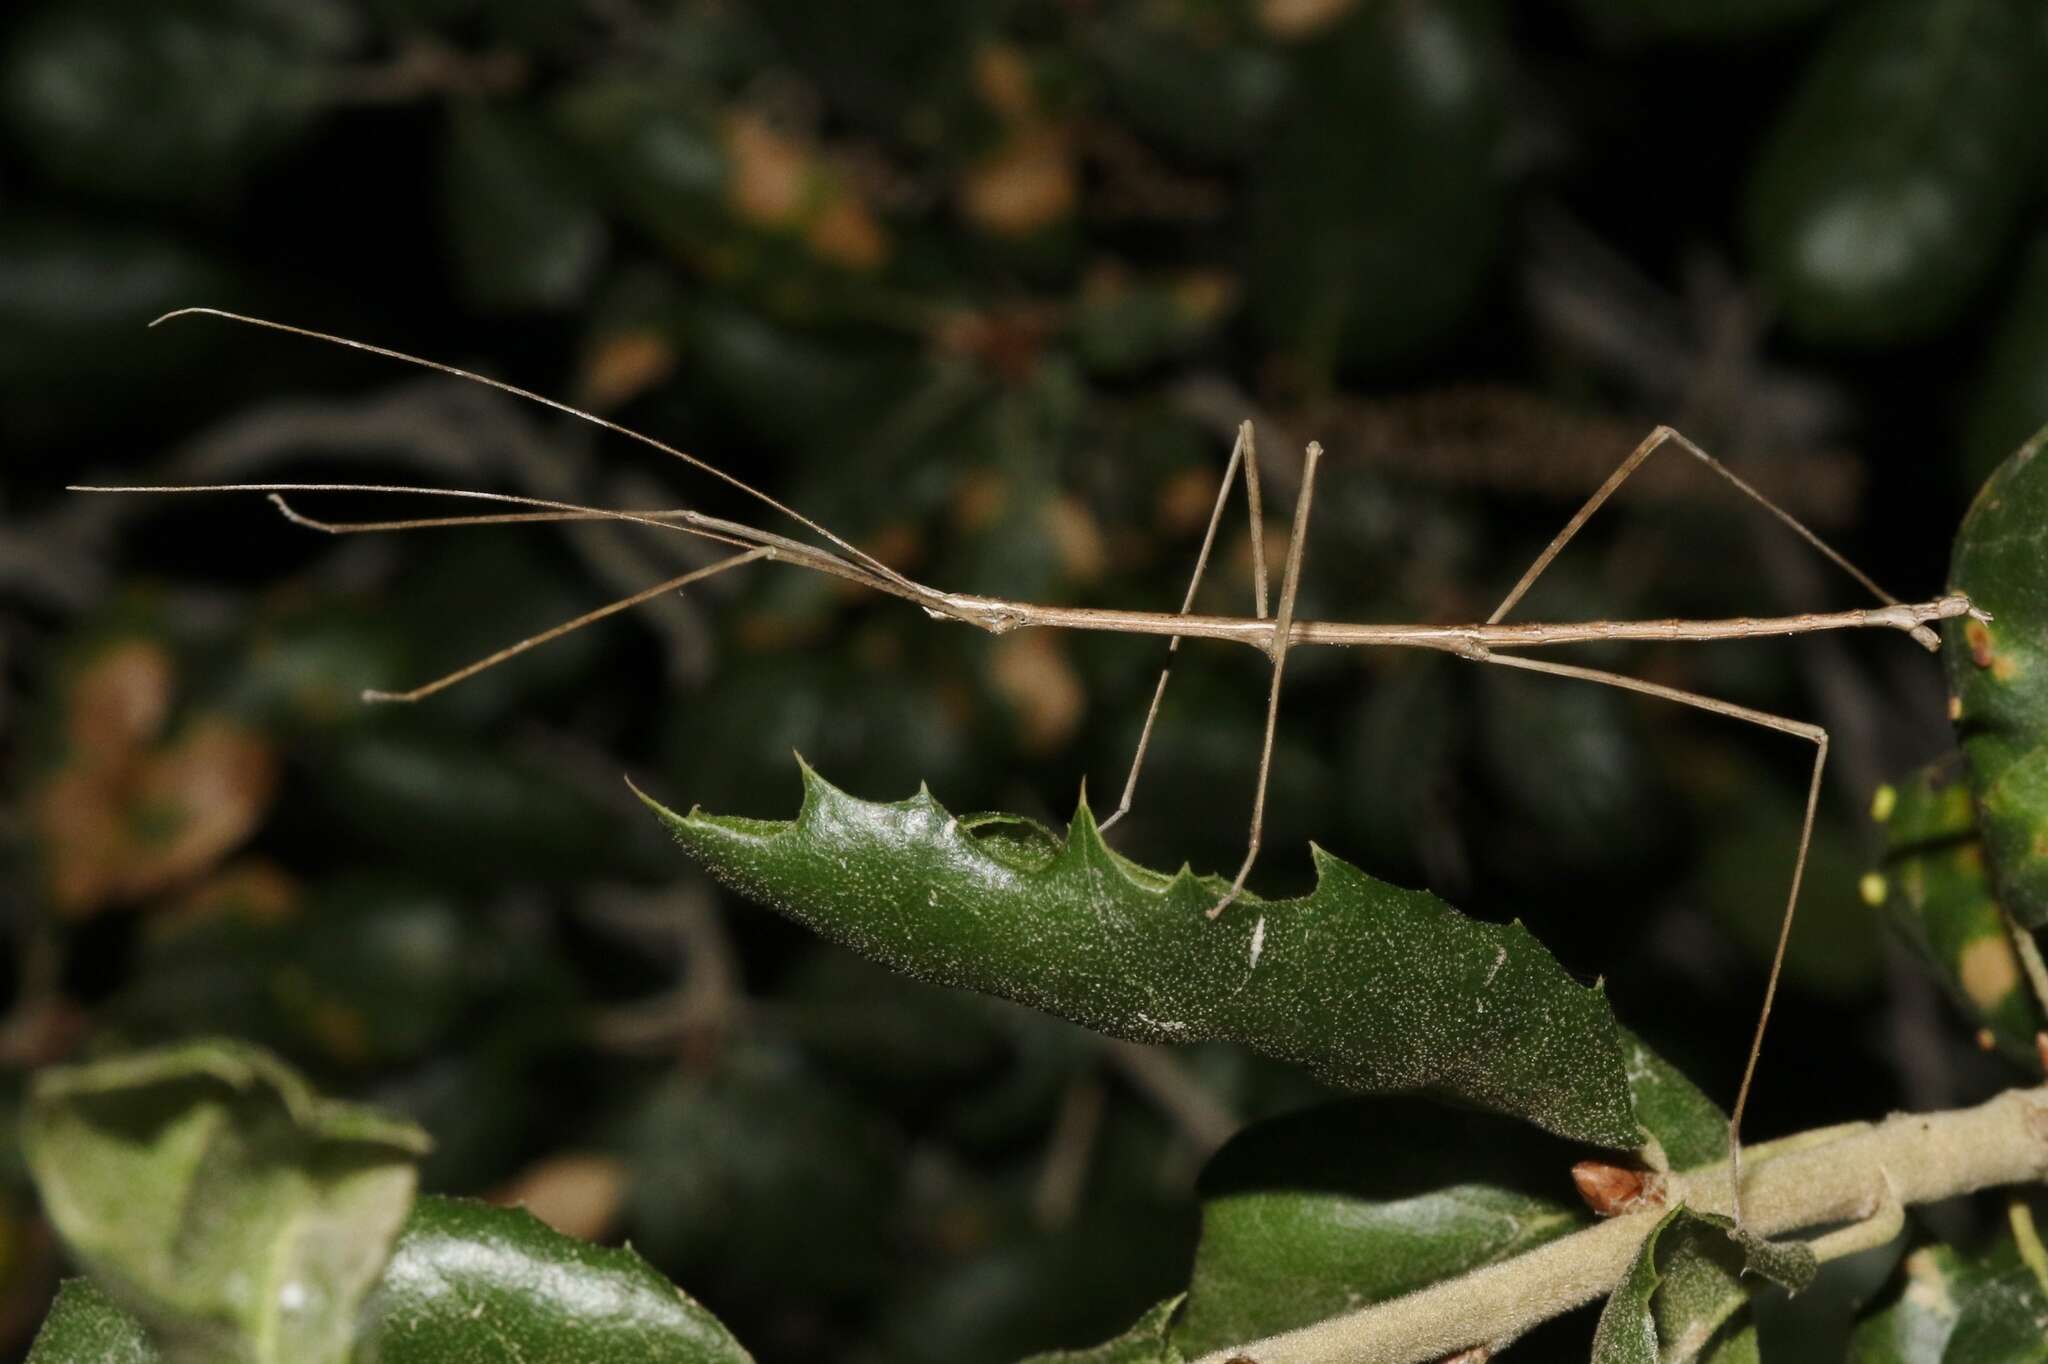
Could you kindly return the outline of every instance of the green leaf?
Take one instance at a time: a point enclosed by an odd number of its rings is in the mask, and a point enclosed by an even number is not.
[[[1149,1311],[1127,1332],[1110,1341],[1088,1349],[1051,1352],[1030,1357],[1021,1364],[1183,1364],[1187,1357],[1169,1337],[1169,1327],[1182,1300],[1175,1298],[1162,1302]]]
[[[1190,1357],[1275,1334],[1513,1257],[1593,1222],[1563,1173],[1575,1158],[1570,1145],[1517,1129],[1504,1119],[1406,1100],[1347,1100],[1245,1128],[1219,1151],[1201,1176],[1202,1228],[1185,1307],[1173,1333],[1174,1343]]]
[[[2048,459],[2036,458],[2048,439],[2045,429],[2005,462],[1980,491],[1958,532],[1950,572],[1951,589],[1966,593],[1991,619],[1958,618],[1944,623],[1944,654],[1953,699],[1951,709],[1965,756],[1994,885],[2004,906],[2029,929],[2048,925],[2048,589]]]
[[[1499,171],[1505,83],[1497,12],[1482,0],[1423,0],[1419,3],[1358,5],[1337,29],[1305,45],[1293,75],[1291,104],[1262,144],[1252,192],[1251,310],[1270,339],[1299,357],[1312,381],[1325,381],[1336,366],[1383,367],[1448,339],[1481,299],[1503,240],[1503,182]]]
[[[22,1132],[27,1161],[52,1221],[73,1253],[114,1298],[141,1318],[172,1360],[321,1364],[346,1358],[356,1306],[375,1281],[414,1194],[416,1160],[430,1144],[417,1128],[374,1111],[320,1098],[300,1077],[264,1051],[226,1041],[201,1041],[38,1074]]]
[[[2027,1204],[2014,1202],[2008,1208],[2010,1234],[1998,1241],[1976,1266],[1943,1356],[1944,1364],[2038,1364],[2048,1358],[2048,1259]]]
[[[1578,0],[1578,8],[1597,21],[1631,36],[1714,41],[1734,40],[1806,22],[1838,4],[1840,0]]]
[[[1882,825],[1887,844],[1881,868],[1863,878],[1864,900],[1882,911],[1890,928],[1927,963],[1972,1028],[1988,1035],[2011,1061],[2033,1070],[2040,1067],[2034,1038],[2045,1022],[2030,989],[2001,908],[1992,892],[1973,801],[1958,764],[1949,761],[1934,763],[1904,783],[1878,789],[1872,815]]]
[[[2037,235],[2028,248],[2016,276],[2001,289],[2001,319],[1977,375],[1964,428],[1959,471],[1970,489],[1978,486],[2030,435],[2048,421],[2048,236]]]
[[[443,213],[454,274],[467,302],[485,312],[567,308],[580,300],[589,286],[606,244],[604,223],[590,201],[592,190],[551,128],[525,110],[484,103],[465,103],[452,110],[444,152]]]
[[[1682,1206],[1672,1209],[1653,1229],[1603,1311],[1594,1338],[1591,1364],[1678,1364],[1702,1358],[1729,1362],[1754,1355],[1754,1339],[1744,1340],[1748,1327],[1735,1318],[1747,1305],[1753,1286],[1742,1283],[1745,1272],[1796,1289],[1810,1282],[1817,1267],[1811,1252],[1798,1245],[1776,1245],[1739,1233],[1727,1218],[1698,1214]]]
[[[375,1293],[365,1305],[362,1337],[352,1364],[607,1364],[750,1364],[751,1357],[713,1316],[629,1249],[602,1248],[555,1232],[522,1209],[505,1209],[467,1200],[426,1196],[415,1205]]]
[[[1997,264],[2034,177],[2042,83],[2039,35],[2024,0],[1885,0],[1855,8],[1830,36],[1759,160],[1746,207],[1759,264],[1789,325],[1815,340],[1888,345],[1928,337],[1956,319]]]
[[[1970,1265],[1960,1253],[1947,1245],[1923,1246],[1907,1255],[1900,1266],[1898,1287],[1891,1303],[1860,1323],[1852,1336],[1847,1357],[1848,1364],[1939,1364],[1969,1288]]]
[[[500,884],[511,878],[555,879],[618,871],[632,849],[620,839],[611,813],[537,762],[474,741],[395,729],[360,732],[336,743],[316,766],[315,780],[334,821],[382,850],[399,854],[422,871],[452,879]]]
[[[1676,1068],[1631,1033],[1624,1033],[1629,1083],[1636,1117],[1643,1130],[1658,1143],[1671,1170],[1686,1170],[1714,1163],[1727,1156],[1729,1119],[1723,1111]]]
[[[1580,987],[1519,922],[1503,926],[1470,920],[1431,895],[1381,883],[1317,848],[1318,887],[1308,896],[1275,902],[1244,895],[1219,921],[1206,917],[1224,885],[1184,869],[1171,877],[1137,866],[1106,848],[1083,802],[1064,840],[979,839],[924,792],[898,804],[871,804],[838,791],[805,767],[802,811],[793,823],[674,813],[649,800],[680,842],[721,880],[828,937],[914,977],[1009,998],[1126,1039],[1157,1044],[1226,1038],[1307,1066],[1323,1080],[1355,1091],[1424,1093],[1523,1118],[1557,1134],[1620,1149],[1637,1145],[1620,1031],[1599,988]]]
[[[90,0],[49,6],[16,36],[0,69],[0,109],[17,146],[63,183],[113,197],[185,203],[217,195],[233,187],[257,162],[285,148],[309,126],[324,96],[323,58],[346,40],[353,21],[344,9],[323,1],[285,6],[221,0],[168,6]]]
[[[64,1281],[30,1349],[25,1364],[162,1364],[164,1357],[147,1334],[141,1323],[88,1279],[81,1278]]]

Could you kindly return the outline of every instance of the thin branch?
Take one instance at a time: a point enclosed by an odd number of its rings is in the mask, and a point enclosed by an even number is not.
[[[1681,1202],[1702,1213],[1730,1213],[1729,1166],[1723,1162],[1671,1177],[1665,1205],[1618,1216],[1519,1256],[1426,1289],[1275,1336],[1213,1352],[1194,1364],[1221,1364],[1238,1357],[1263,1364],[1422,1364],[1476,1345],[1498,1349],[1546,1321],[1611,1293],[1668,1207]],[[1900,1208],[2048,1177],[2048,1088],[2008,1091],[1977,1107],[1929,1114],[1899,1114],[1876,1124],[1849,1124],[1821,1141],[1799,1138],[1751,1149],[1742,1191],[1747,1227],[1763,1235],[1784,1236],[1809,1228],[1891,1221]],[[1824,1257],[1850,1250],[1868,1237],[1834,1234],[1810,1243]]]

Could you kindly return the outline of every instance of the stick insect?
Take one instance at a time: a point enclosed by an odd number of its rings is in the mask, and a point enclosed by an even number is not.
[[[1260,650],[1271,664],[1265,720],[1245,855],[1228,888],[1206,912],[1215,919],[1241,894],[1258,858],[1286,662],[1295,647],[1399,647],[1438,650],[1466,660],[1616,687],[1776,731],[1814,744],[1814,757],[1790,885],[1762,1001],[1729,1123],[1733,1207],[1740,1222],[1740,1129],[1780,979],[1807,861],[1829,745],[1823,726],[1616,672],[1525,656],[1522,651],[1598,640],[1715,641],[1875,627],[1899,629],[1932,652],[1941,642],[1930,623],[1966,615],[1989,619],[1959,593],[1910,604],[1892,596],[1783,508],[1689,439],[1666,425],[1652,431],[1571,517],[1483,622],[1449,625],[1351,623],[1297,618],[1296,607],[1322,447],[1308,444],[1276,601],[1272,608],[1255,437],[1249,421],[1240,425],[1179,612],[1056,606],[946,591],[910,579],[801,513],[708,462],[646,434],[515,385],[419,356],[280,322],[211,308],[186,308],[155,320],[205,315],[363,352],[490,387],[634,440],[731,486],[824,542],[818,545],[688,508],[625,510],[476,490],[385,484],[291,482],[137,486],[73,485],[74,492],[140,494],[255,492],[265,494],[288,521],[311,530],[335,535],[451,527],[611,520],[677,531],[729,546],[735,553],[592,610],[405,692],[364,692],[365,702],[414,703],[576,629],[744,564],[770,560],[821,572],[909,601],[935,619],[968,624],[997,635],[1029,627],[1167,636],[1167,660],[1158,677],[1118,806],[1100,826],[1105,832],[1129,812],[1180,644],[1188,637],[1236,642]],[[1879,600],[1878,607],[1772,617],[1512,623],[1505,619],[1585,524],[1652,455],[1666,447],[1682,451],[1765,510]],[[1253,615],[1240,617],[1199,614],[1193,609],[1234,485],[1243,480],[1252,532]],[[314,518],[294,508],[287,495],[370,492],[484,503],[515,510],[399,520],[339,522]]]

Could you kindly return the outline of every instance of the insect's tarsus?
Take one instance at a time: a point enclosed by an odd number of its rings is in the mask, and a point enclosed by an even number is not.
[[[610,520],[696,535],[741,551],[543,631],[409,692],[367,694],[366,700],[418,700],[565,633],[695,581],[756,560],[776,560],[836,576],[909,600],[937,619],[954,619],[997,634],[1024,627],[1091,629],[1168,635],[1168,661],[1153,692],[1122,798],[1103,829],[1128,813],[1180,640],[1190,636],[1249,643],[1269,656],[1272,672],[1246,856],[1228,890],[1208,912],[1215,918],[1241,893],[1258,856],[1285,663],[1291,647],[1301,644],[1438,648],[1469,660],[1613,686],[1751,723],[1812,742],[1816,750],[1788,897],[1763,999],[1729,1124],[1733,1205],[1740,1222],[1740,1131],[1782,969],[1812,836],[1830,739],[1823,727],[1622,674],[1522,656],[1508,651],[1603,639],[1714,640],[1862,627],[1897,628],[1932,650],[1940,642],[1930,623],[1961,616],[1991,619],[1959,593],[1911,604],[1896,599],[1779,505],[1680,433],[1661,425],[1640,443],[1546,546],[1483,624],[1451,626],[1362,625],[1296,620],[1295,611],[1320,447],[1309,445],[1276,614],[1267,618],[1267,579],[1256,446],[1249,422],[1241,425],[1179,614],[1057,607],[945,592],[914,581],[772,497],[693,455],[617,423],[499,380],[406,353],[271,320],[210,308],[184,308],[153,321],[203,314],[350,348],[479,383],[623,435],[720,479],[824,539],[829,549],[688,509],[624,511],[508,494],[390,485],[283,483],[74,489],[95,492],[264,492],[293,523],[331,534],[562,521]],[[1553,625],[1513,625],[1504,620],[1584,525],[1653,453],[1673,444],[1752,500],[1880,600],[1877,608],[1770,618],[1714,621],[1595,621]],[[1245,480],[1251,521],[1255,616],[1246,618],[1195,615],[1193,608],[1232,485],[1240,472]],[[460,498],[518,507],[519,511],[384,521],[335,522],[306,517],[285,500],[284,493],[367,492]]]

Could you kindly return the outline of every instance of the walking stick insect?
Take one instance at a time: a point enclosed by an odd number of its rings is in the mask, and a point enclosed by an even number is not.
[[[144,494],[261,492],[294,524],[329,534],[571,521],[618,521],[678,531],[729,546],[737,552],[581,615],[406,692],[364,692],[369,702],[415,702],[578,628],[743,564],[773,560],[832,575],[911,602],[936,619],[962,622],[998,635],[1021,628],[1053,628],[1167,636],[1168,661],[1158,677],[1119,804],[1100,827],[1106,831],[1129,811],[1178,648],[1187,637],[1246,643],[1267,656],[1272,671],[1245,856],[1228,888],[1207,912],[1212,920],[1241,893],[1258,857],[1285,665],[1293,647],[1425,647],[1471,661],[1604,684],[1746,722],[1811,742],[1815,752],[1791,882],[1762,1002],[1730,1119],[1729,1139],[1736,1218],[1740,1222],[1740,1128],[1782,970],[1811,840],[1829,744],[1828,731],[1818,725],[1616,672],[1522,656],[1521,651],[1563,644],[1620,640],[1712,641],[1872,627],[1899,628],[1931,651],[1940,646],[1931,622],[1969,615],[1988,620],[1960,593],[1911,604],[1893,597],[1784,509],[1680,433],[1661,425],[1639,444],[1547,545],[1484,622],[1453,625],[1372,624],[1297,619],[1296,607],[1321,447],[1308,445],[1278,595],[1271,613],[1255,440],[1249,421],[1241,425],[1212,508],[1186,595],[1178,612],[1054,606],[945,591],[908,578],[772,496],[672,445],[532,391],[436,361],[310,329],[210,308],[187,308],[156,321],[203,314],[336,345],[475,382],[625,436],[725,482],[826,542],[827,548],[691,509],[622,510],[477,490],[357,483],[253,483],[141,486],[72,486],[71,492]],[[1590,518],[1652,454],[1668,446],[1683,451],[1747,496],[1880,600],[1878,607],[1762,618],[1508,623],[1504,619]],[[1196,614],[1193,608],[1233,486],[1243,478],[1252,530],[1254,613],[1246,618]],[[400,520],[336,522],[306,516],[286,501],[286,494],[361,492],[456,499],[519,508],[512,511]]]

